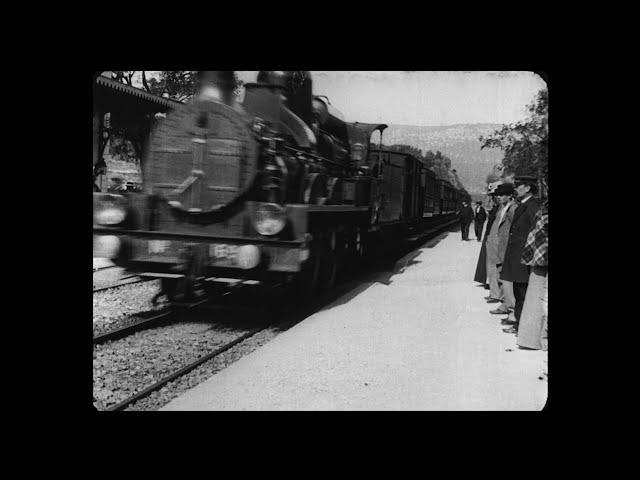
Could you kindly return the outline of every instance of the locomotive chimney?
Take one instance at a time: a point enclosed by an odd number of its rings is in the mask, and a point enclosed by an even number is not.
[[[260,71],[257,80],[258,83],[269,84],[282,90],[282,94],[288,108],[305,122],[308,126],[312,125],[313,118],[312,109],[312,81],[310,72],[306,71]]]
[[[233,104],[235,95],[236,81],[234,71],[199,71],[197,78],[197,97],[202,100],[206,100],[220,102],[229,105]]]

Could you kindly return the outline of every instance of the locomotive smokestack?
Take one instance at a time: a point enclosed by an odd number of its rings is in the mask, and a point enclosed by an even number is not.
[[[203,100],[215,101],[223,103],[227,105],[232,105],[234,100],[235,94],[234,92],[237,85],[234,71],[199,71],[197,79],[197,97]]]
[[[310,72],[306,71],[260,71],[257,80],[258,83],[268,84],[282,89],[282,94],[286,102],[286,106],[304,121],[308,126],[312,125],[313,120],[312,109],[312,81]]]

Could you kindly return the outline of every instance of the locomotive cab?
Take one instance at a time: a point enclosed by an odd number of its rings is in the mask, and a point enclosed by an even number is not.
[[[347,125],[341,112],[332,106],[326,96],[315,96],[313,100],[313,128],[317,135],[318,139],[318,147],[319,153],[327,158],[345,165],[349,165],[350,161],[350,151],[349,134],[347,129]]]

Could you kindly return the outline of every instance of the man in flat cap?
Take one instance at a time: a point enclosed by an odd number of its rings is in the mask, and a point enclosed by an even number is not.
[[[514,212],[509,234],[504,261],[500,275],[500,279],[513,282],[513,289],[515,300],[515,324],[510,328],[504,329],[505,333],[517,333],[521,313],[526,295],[527,286],[529,279],[529,272],[527,266],[521,263],[522,253],[529,233],[535,224],[537,212],[539,208],[539,202],[534,196],[538,191],[536,178],[529,176],[515,176],[515,189],[518,205]]]

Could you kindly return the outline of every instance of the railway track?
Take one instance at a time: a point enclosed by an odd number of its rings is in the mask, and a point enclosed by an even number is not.
[[[134,275],[132,276],[124,277],[120,280],[136,279],[132,281],[121,281],[115,284],[103,287],[93,289],[93,293],[95,293],[120,287],[122,286],[135,284],[140,283],[148,282],[154,280],[153,278],[140,278]]]
[[[235,339],[209,353],[199,357],[194,361],[186,365],[178,370],[147,387],[122,401],[104,410],[107,411],[119,411],[123,410],[129,406],[163,387],[170,382],[188,373],[196,368],[200,365],[212,359],[245,340],[268,328],[268,326],[262,326],[249,331]]]
[[[174,310],[170,310],[159,314],[146,319],[142,319],[129,325],[106,332],[93,337],[93,345],[97,345],[105,343],[109,341],[117,340],[137,332],[153,326],[157,326],[163,321],[171,319],[176,313]]]
[[[93,273],[94,273],[110,269],[116,268],[119,266],[115,265],[107,265],[109,266],[98,267],[94,267],[93,269]]]
[[[183,307],[174,307],[168,310],[125,326],[111,330],[93,337],[93,346],[120,339],[146,329],[157,326],[164,322],[172,319],[187,311],[201,306],[205,304],[207,300],[200,301]]]

